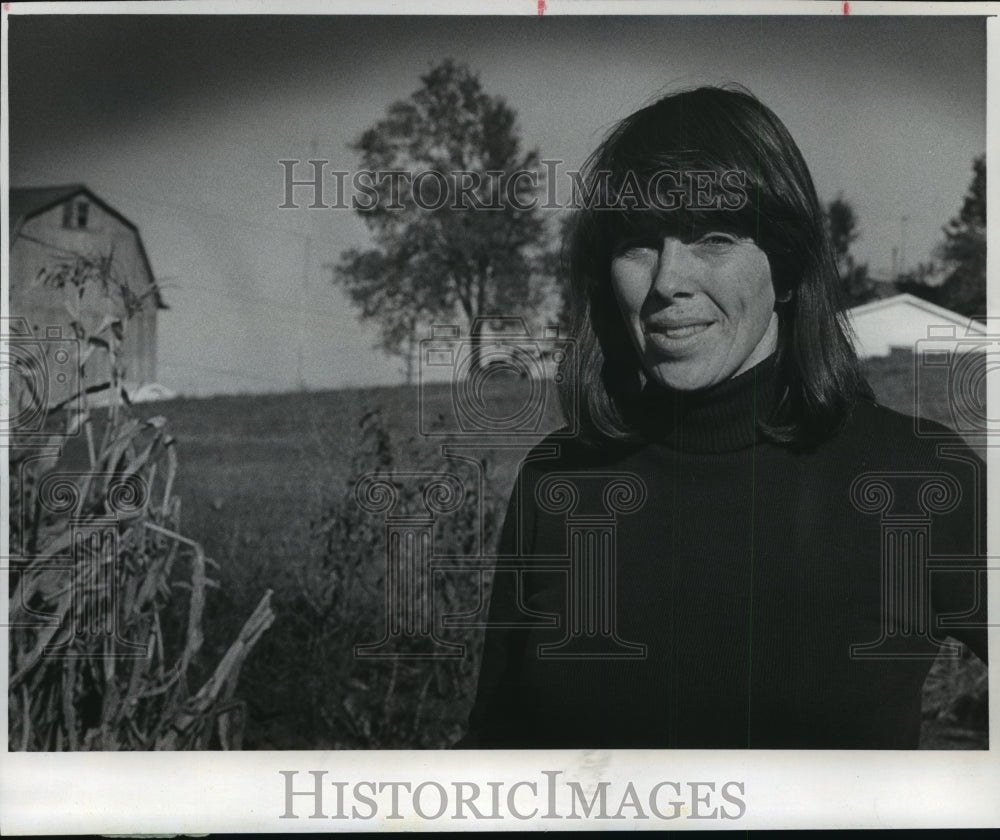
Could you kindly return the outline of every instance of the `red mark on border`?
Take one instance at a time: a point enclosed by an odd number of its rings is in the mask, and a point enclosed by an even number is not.
[[[843,14],[845,15],[849,15],[850,13],[850,4],[846,0],[843,4]]]
[[[539,17],[543,16],[546,10],[546,4],[545,0],[537,0],[537,13]]]
[[[4,4],[3,2],[3,11],[5,12],[9,12],[10,10],[10,4],[5,2]]]

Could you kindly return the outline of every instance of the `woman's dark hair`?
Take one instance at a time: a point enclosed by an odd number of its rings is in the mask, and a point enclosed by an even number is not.
[[[704,87],[665,96],[621,121],[587,161],[583,176],[582,205],[577,208],[564,250],[573,336],[577,339],[578,369],[561,378],[563,406],[575,405],[574,392],[579,392],[580,430],[590,440],[633,439],[639,436],[637,417],[643,383],[642,365],[629,337],[612,288],[610,270],[616,243],[641,231],[727,230],[751,238],[768,257],[778,305],[777,386],[773,411],[760,425],[763,435],[774,441],[807,445],[825,437],[841,423],[857,398],[873,398],[860,369],[843,315],[840,283],[822,212],[809,171],[792,137],[776,115],[748,91],[735,87]],[[703,189],[698,195],[691,191],[694,178]],[[637,183],[651,195],[636,195]]]

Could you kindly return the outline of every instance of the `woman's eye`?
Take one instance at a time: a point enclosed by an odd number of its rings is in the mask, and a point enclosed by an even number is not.
[[[710,233],[698,239],[696,244],[701,245],[732,245],[737,243],[738,239],[730,234],[720,233]]]
[[[637,253],[644,250],[649,250],[658,251],[660,246],[658,242],[652,238],[643,237],[628,240],[624,240],[616,245],[614,249],[614,256],[620,256],[632,253]]]

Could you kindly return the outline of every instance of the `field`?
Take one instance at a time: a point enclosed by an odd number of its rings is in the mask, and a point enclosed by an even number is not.
[[[175,401],[142,406],[142,414],[164,414],[177,443],[180,466],[177,490],[182,502],[182,526],[218,563],[219,588],[211,593],[205,618],[206,654],[216,658],[265,587],[274,589],[276,620],[245,665],[237,695],[248,702],[244,748],[273,749],[444,747],[460,736],[472,697],[480,637],[473,631],[448,637],[468,643],[471,656],[438,662],[359,660],[352,655],[355,642],[377,642],[383,633],[384,526],[380,517],[359,510],[351,492],[353,482],[370,469],[460,471],[462,465],[441,457],[440,443],[461,441],[420,436],[415,389],[399,387]],[[986,742],[985,669],[973,661],[937,663],[925,687],[923,744],[927,748],[982,748]],[[487,547],[494,536],[522,451],[511,449],[486,453],[483,535]],[[912,364],[908,356],[898,356],[869,367],[870,378],[884,402],[903,411],[912,405]],[[441,384],[430,389],[423,415],[438,424],[448,413],[450,388]],[[458,576],[463,592],[439,592],[441,598],[467,599],[477,575]],[[947,423],[950,414],[943,396],[923,408]],[[444,546],[445,554],[469,554],[479,547],[453,540]],[[550,430],[560,423],[558,408],[550,401],[541,428]],[[457,522],[453,532],[474,536],[479,531],[473,520]]]
[[[179,400],[147,408],[167,415],[182,464],[177,490],[183,502],[183,526],[220,565],[220,586],[206,612],[206,637],[224,639],[233,634],[241,605],[256,598],[263,587],[273,588],[277,621],[244,667],[240,693],[250,703],[245,745],[262,749],[444,746],[460,737],[474,688],[478,635],[470,634],[471,656],[462,662],[424,663],[358,661],[353,655],[354,643],[378,641],[384,631],[384,542],[382,518],[357,509],[350,487],[361,474],[375,470],[462,470],[440,455],[441,443],[458,438],[428,439],[418,435],[415,390],[400,387],[269,396]],[[484,542],[492,543],[523,450],[487,452]],[[475,535],[474,522],[443,523],[438,548],[449,554],[473,553],[479,546],[460,544],[456,535]],[[426,413],[435,423],[450,401],[449,385],[432,386]],[[542,428],[553,429],[561,422],[553,401]],[[465,578],[466,587],[478,585],[478,578]],[[450,595],[467,604],[468,596]]]

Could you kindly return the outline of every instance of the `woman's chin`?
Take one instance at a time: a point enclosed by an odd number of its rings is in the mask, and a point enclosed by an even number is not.
[[[708,388],[728,378],[726,371],[708,360],[685,359],[666,361],[659,360],[655,363],[646,365],[647,372],[651,381],[658,386],[667,389],[681,391],[694,391]]]

